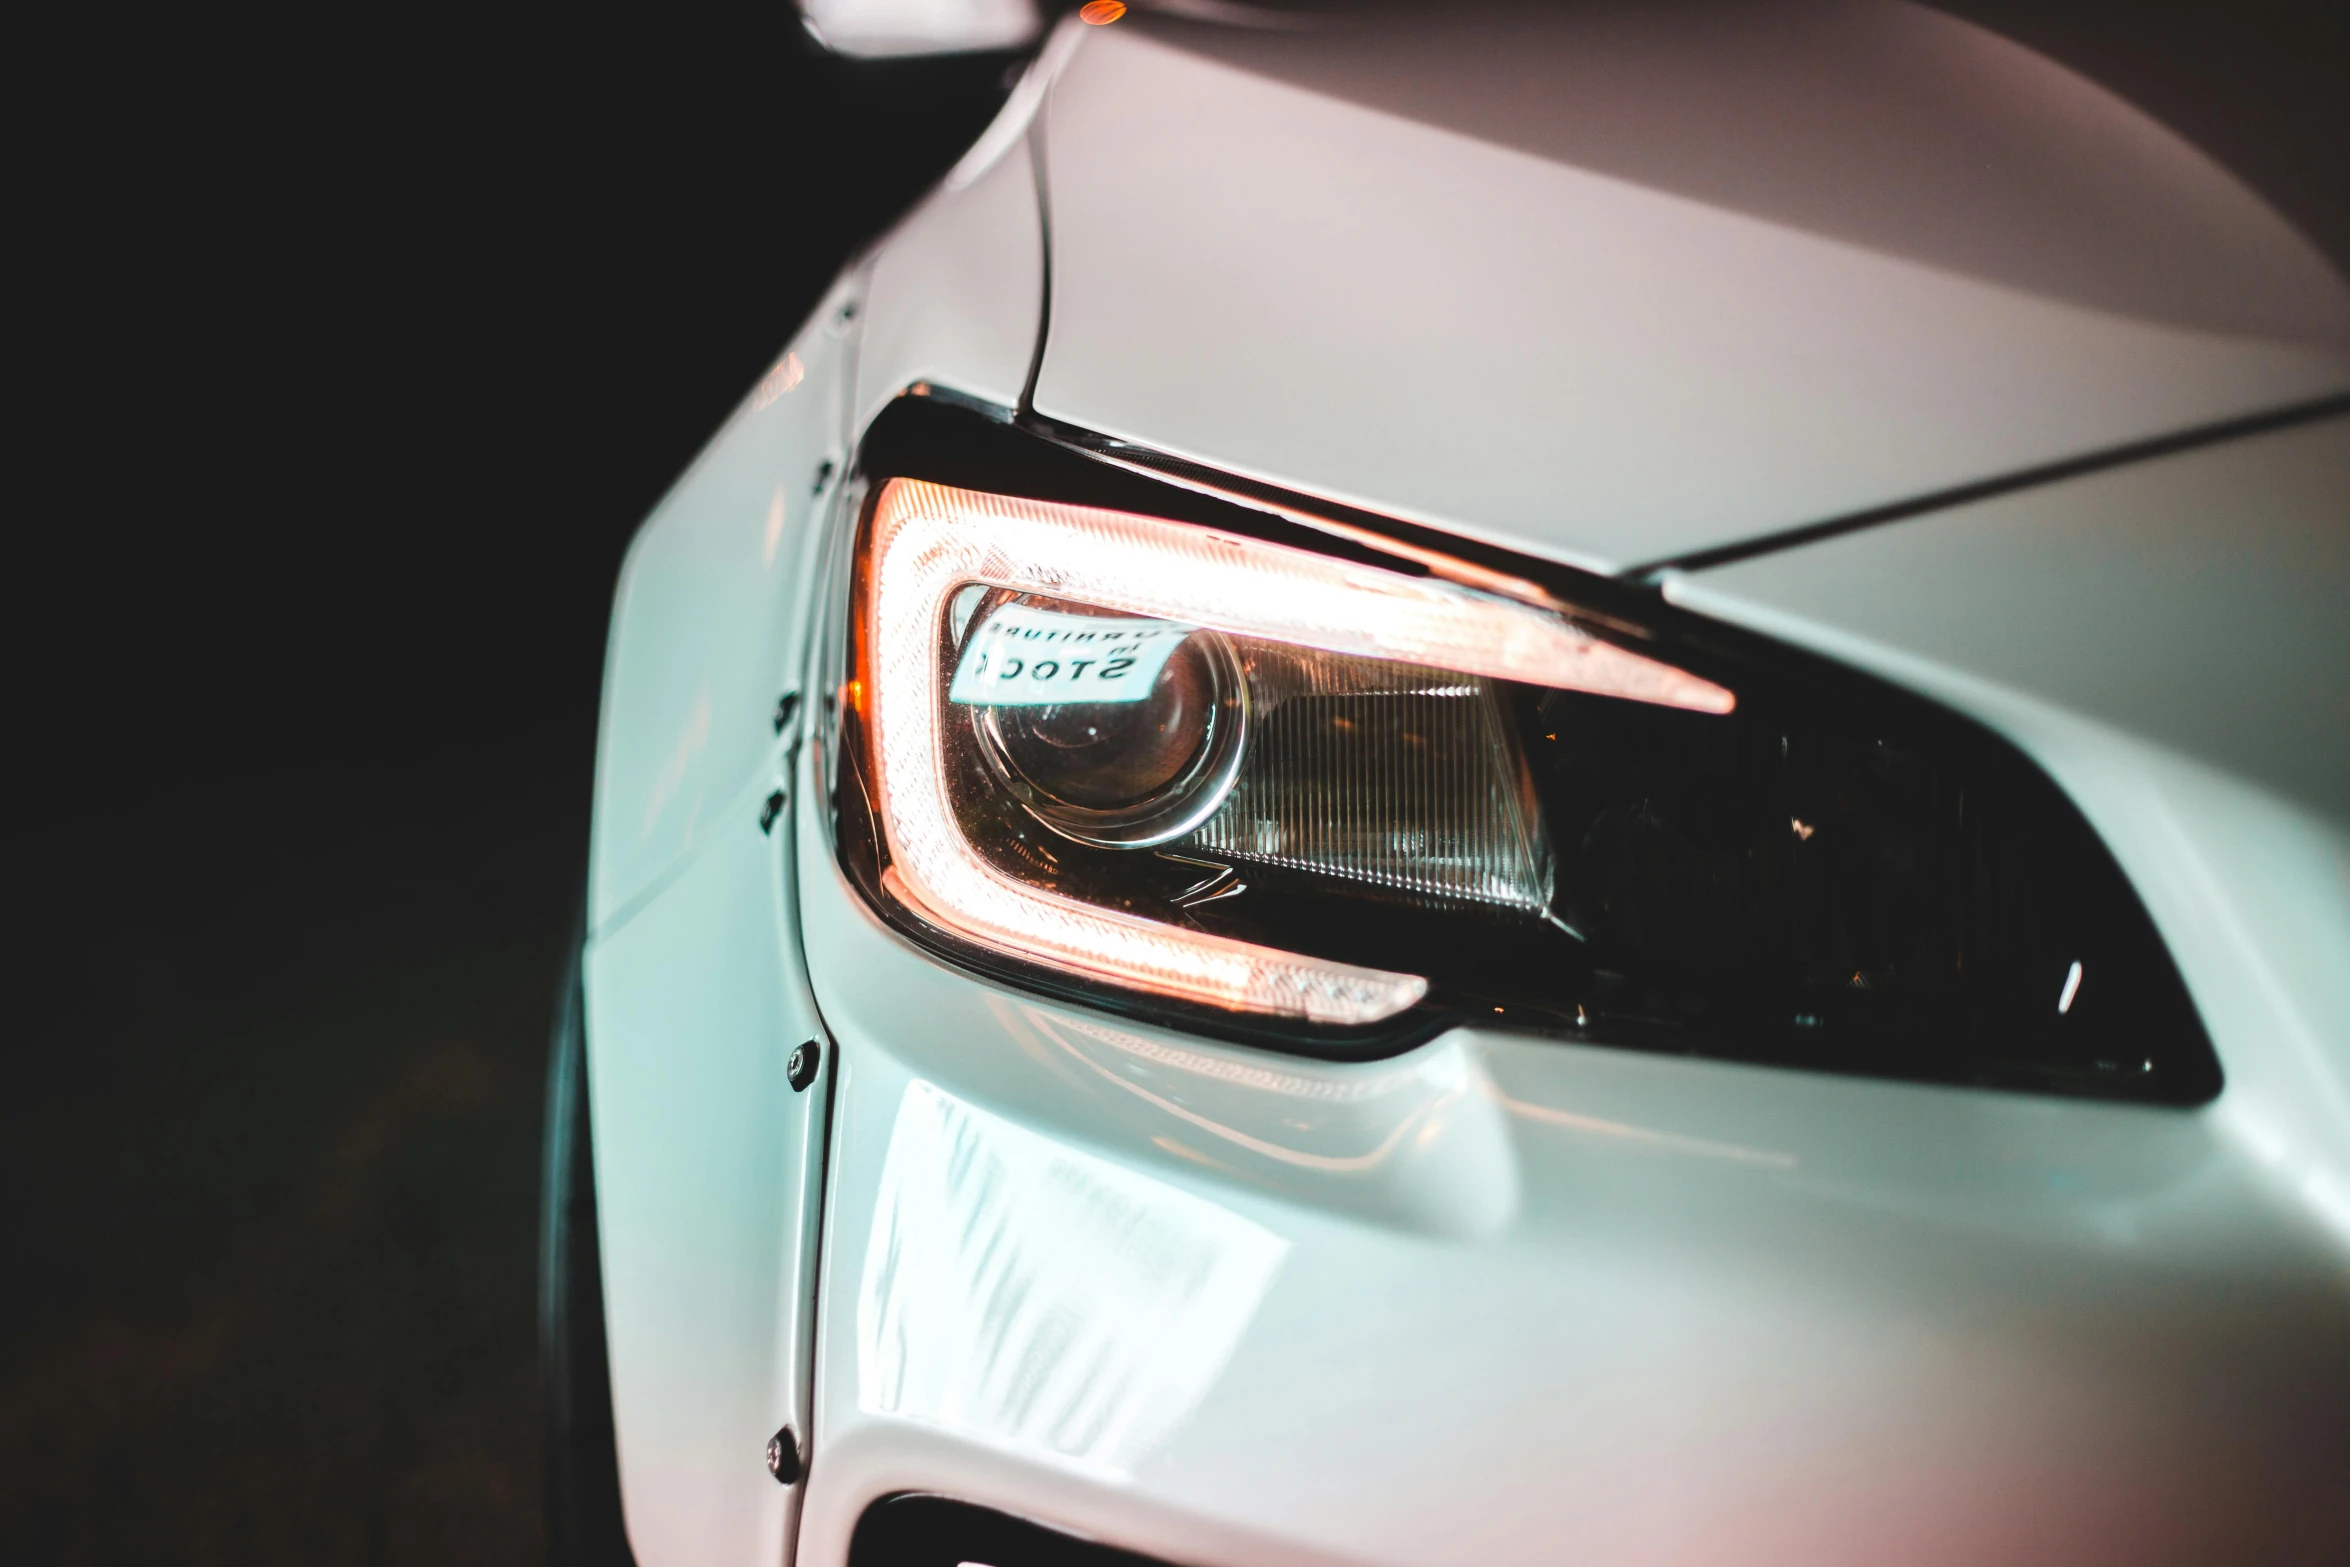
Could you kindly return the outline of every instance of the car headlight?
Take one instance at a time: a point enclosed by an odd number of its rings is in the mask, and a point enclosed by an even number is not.
[[[1425,977],[1317,958],[1184,922],[1186,888],[1208,864],[1164,849],[1283,866],[1422,895],[1454,894],[1540,909],[1549,890],[1514,748],[1493,716],[1495,679],[1613,690],[1728,711],[1728,691],[1581,634],[1558,616],[1462,589],[1162,520],[897,479],[881,487],[869,526],[859,600],[861,687],[892,896],[946,930],[1004,953],[1189,1002],[1344,1026],[1382,1022],[1425,996]]]
[[[1322,542],[1267,511],[1154,483],[992,427],[979,445],[1034,448],[1038,463],[971,460],[969,431],[935,408],[965,450],[926,458],[922,440],[870,439],[849,574],[838,737],[840,849],[852,877],[902,930],[954,958],[1016,982],[1291,1049],[1375,1053],[1467,1017],[1599,1040],[1886,1073],[2176,1100],[2207,1097],[2218,1078],[2192,1007],[2136,899],[2077,811],[2009,746],[1929,704],[1718,631],[1671,636],[1503,574],[1435,575],[1427,552]]]

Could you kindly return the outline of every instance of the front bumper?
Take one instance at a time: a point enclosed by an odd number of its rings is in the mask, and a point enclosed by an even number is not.
[[[802,808],[797,863],[807,967],[837,1051],[818,1310],[814,1442],[798,1559],[842,1563],[859,1516],[881,1496],[929,1491],[1001,1509],[1177,1563],[1407,1563],[1708,1560],[2267,1559],[2323,1537],[2350,1378],[2339,1340],[2339,1278],[2208,1115],[1855,1080],[1457,1030],[1389,1062],[1329,1065],[1206,1043],[1007,992],[940,965],[887,931],[841,879],[815,812]]]

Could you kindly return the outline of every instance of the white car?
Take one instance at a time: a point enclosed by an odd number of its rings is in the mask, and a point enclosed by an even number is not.
[[[580,976],[553,1065],[546,1304],[559,1557],[651,1567],[1639,1563],[2350,1562],[2350,288],[2316,232],[2128,97],[1997,30],[1896,0],[1776,7],[1277,12],[1194,2],[1151,13],[1095,4],[1052,31],[998,120],[931,197],[851,268],[634,541],[609,637]]]

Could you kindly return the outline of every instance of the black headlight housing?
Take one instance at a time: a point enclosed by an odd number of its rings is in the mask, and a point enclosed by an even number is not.
[[[835,563],[825,750],[837,853],[850,879],[894,927],[937,954],[1016,986],[1257,1046],[1350,1059],[1390,1054],[1465,1022],[1591,1043],[1875,1076],[2191,1106],[2219,1092],[2220,1068],[2174,963],[2113,857],[2064,793],[2012,745],[1966,717],[1862,674],[1672,608],[1657,593],[1201,471],[1122,444],[932,394],[901,397],[867,431]],[[973,937],[894,880],[873,752],[870,537],[890,480],[1145,518],[1313,555],[1349,567],[1534,601],[1585,636],[1736,694],[1727,713],[1411,664],[1186,626],[1147,736],[1140,704],[942,708],[936,754],[956,826],[992,876],[1178,932],[1426,982],[1411,1002],[1372,1020],[1317,1021],[1152,991]],[[1146,635],[1116,607],[979,583],[938,629],[939,692],[978,666],[994,615],[1023,635]]]

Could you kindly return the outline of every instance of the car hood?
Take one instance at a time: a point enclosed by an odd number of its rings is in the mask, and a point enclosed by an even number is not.
[[[2323,252],[2228,169],[2120,96],[2003,36],[1937,11],[1880,0],[1827,0],[1794,7],[1470,9],[1211,27],[1158,16],[1085,31],[1056,76],[1041,117],[1050,251],[1049,322],[1032,398],[1040,413],[1250,476],[1608,572],[1631,569],[2350,389],[2350,289]]]

